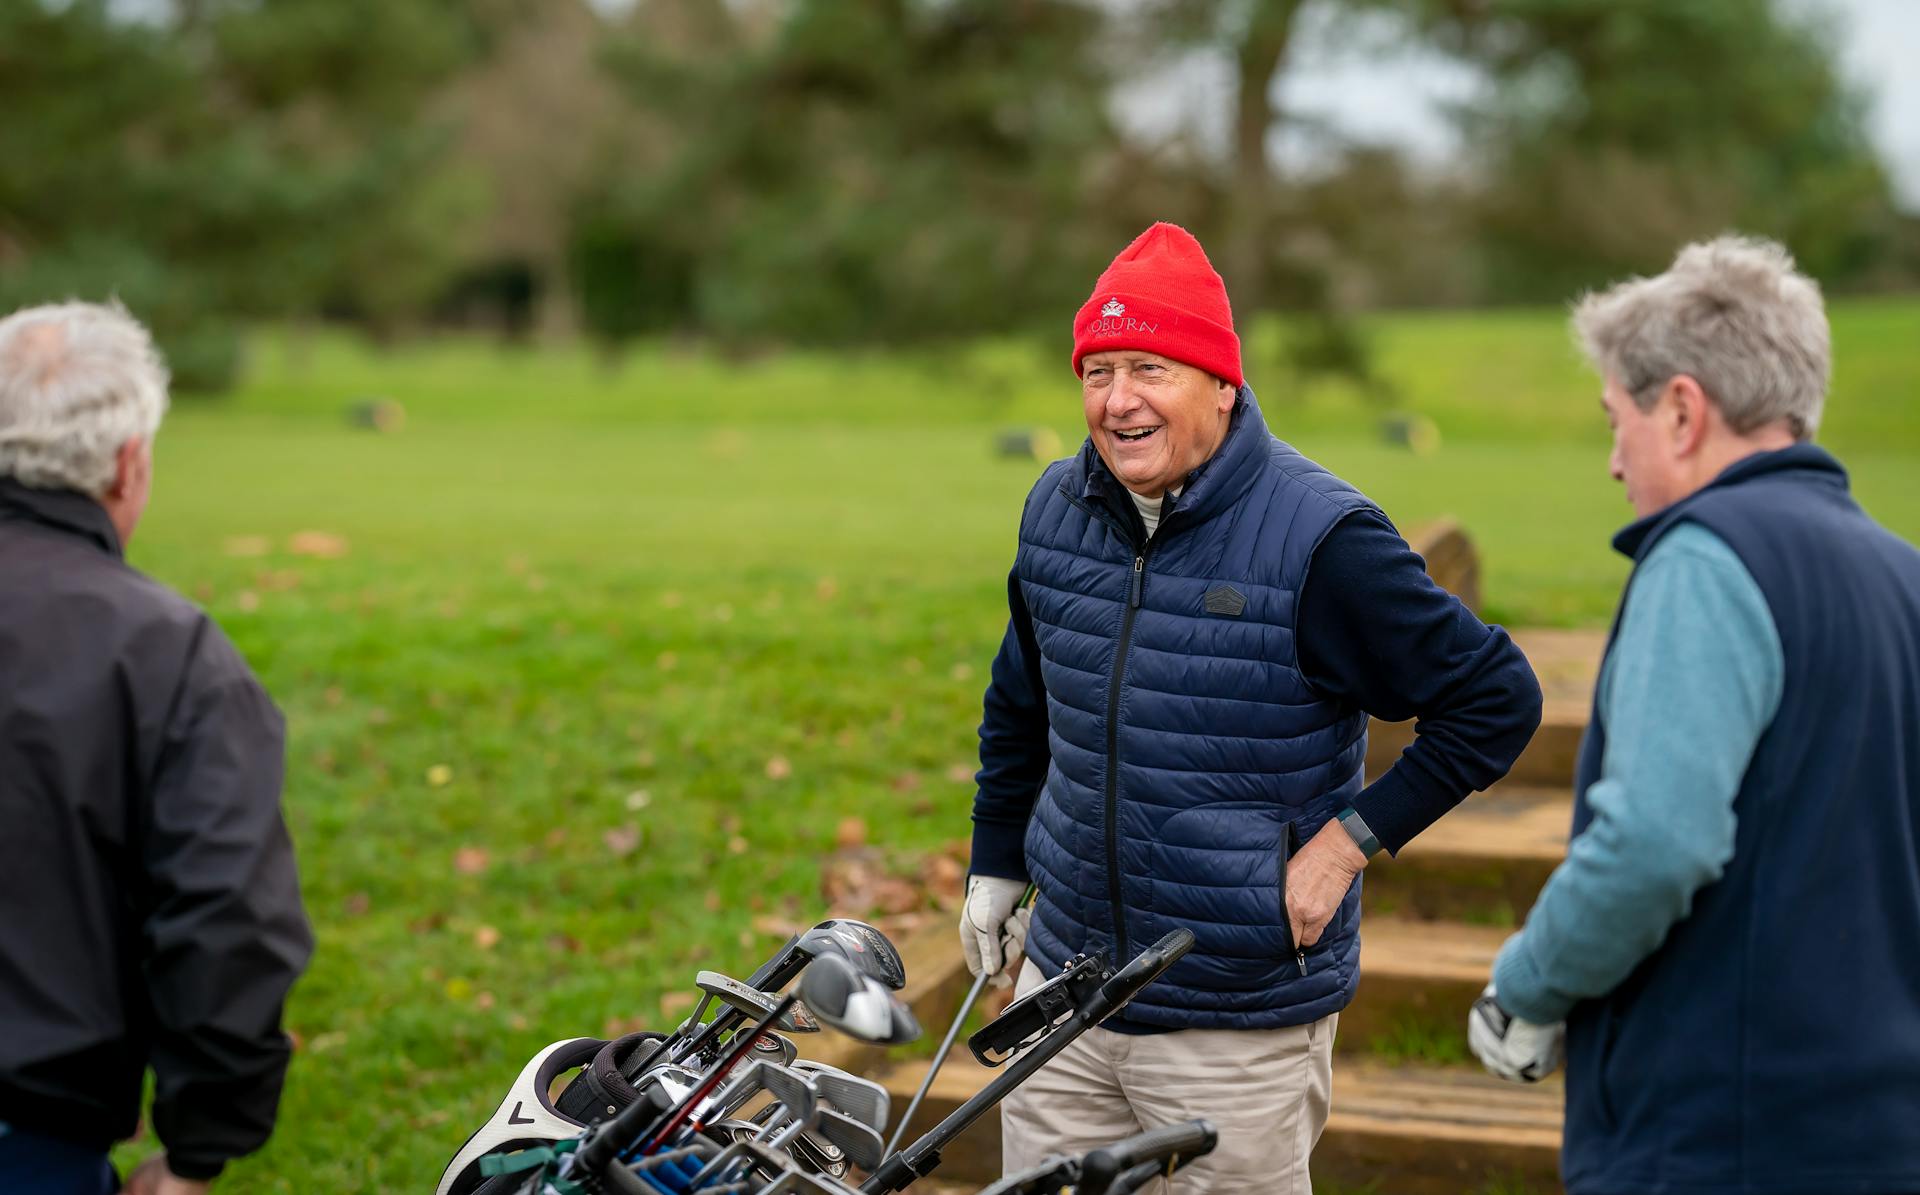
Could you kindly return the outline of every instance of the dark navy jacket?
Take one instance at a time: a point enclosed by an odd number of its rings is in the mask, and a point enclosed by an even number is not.
[[[1691,913],[1619,989],[1577,1006],[1567,1023],[1567,1120],[1562,1171],[1573,1195],[1827,1195],[1920,1192],[1920,553],[1873,522],[1852,499],[1840,464],[1810,444],[1738,461],[1704,490],[1622,531],[1614,545],[1638,562],[1672,526],[1693,520],[1725,541],[1753,576],[1777,624],[1785,665],[1782,704],[1757,749],[1736,799],[1736,852],[1722,879],[1697,893]],[[1583,794],[1599,775],[1606,730],[1597,705],[1578,768],[1575,834],[1590,820]]]
[[[1263,1028],[1310,1022],[1346,1006],[1357,976],[1359,882],[1303,965],[1290,939],[1283,895],[1284,858],[1360,791],[1366,715],[1316,695],[1300,672],[1294,634],[1296,603],[1314,547],[1343,516],[1373,507],[1360,493],[1269,435],[1250,392],[1244,390],[1223,446],[1192,478],[1143,550],[1125,513],[1130,503],[1090,446],[1048,469],[1027,499],[1012,583],[1027,609],[1045,694],[1048,756],[1044,785],[1026,827],[1025,860],[1039,891],[1027,950],[1044,972],[1055,973],[1075,952],[1101,953],[1123,960],[1177,926],[1197,934],[1195,949],[1128,1009],[1128,1020],[1147,1027]],[[1022,722],[1038,711],[998,709],[990,689],[984,740],[999,721]]]

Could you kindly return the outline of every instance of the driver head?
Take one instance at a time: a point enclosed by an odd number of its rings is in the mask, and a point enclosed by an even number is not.
[[[912,1013],[882,983],[835,956],[827,955],[817,958],[802,976],[799,996],[821,1022],[859,1040],[884,1045],[903,1044],[917,1039],[922,1031]]]
[[[809,958],[838,957],[860,972],[870,976],[892,990],[902,989],[906,981],[904,965],[895,947],[881,932],[866,923],[851,919],[829,919],[802,933],[795,944],[795,950]]]

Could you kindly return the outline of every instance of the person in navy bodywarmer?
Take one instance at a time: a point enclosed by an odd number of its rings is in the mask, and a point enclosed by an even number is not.
[[[1904,1195],[1920,1192],[1920,552],[1879,526],[1852,498],[1841,463],[1812,443],[1824,405],[1831,352],[1820,290],[1776,243],[1728,237],[1683,249],[1669,272],[1586,298],[1573,322],[1600,375],[1615,442],[1609,464],[1638,518],[1613,541],[1634,563],[1604,658],[1577,773],[1574,839],[1522,928],[1498,954],[1492,982],[1469,1016],[1470,1044],[1491,1072],[1520,1081],[1542,1078],[1564,1053],[1568,1079],[1562,1173],[1571,1195]]]
[[[1375,851],[1395,852],[1459,801],[1503,776],[1537,728],[1542,695],[1526,660],[1503,631],[1485,625],[1438,585],[1373,502],[1272,435],[1244,378],[1226,289],[1193,236],[1157,223],[1117,257],[1075,319],[1073,355],[1090,436],[1077,454],[1048,467],[1025,502],[1008,590],[1010,617],[984,702],[971,872],[960,933],[970,967],[1006,982],[1007,960],[1025,945],[1018,989],[1029,990],[1083,951],[1121,964],[1175,927],[1193,931],[1197,946],[1108,1025],[1087,1033],[1007,1099],[1003,1113],[1004,1163],[1010,1171],[1165,1123],[1205,1115],[1220,1127],[1220,1147],[1172,1180],[1174,1190],[1309,1195],[1308,1156],[1329,1114],[1333,1031],[1358,979],[1360,874]],[[1368,715],[1417,721],[1415,741],[1383,776],[1362,783]],[[1031,912],[1016,907],[1029,881],[1038,893]]]

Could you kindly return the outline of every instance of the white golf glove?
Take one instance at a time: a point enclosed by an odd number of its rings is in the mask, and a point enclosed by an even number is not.
[[[1563,1056],[1565,1023],[1542,1025],[1522,1020],[1509,1013],[1497,1002],[1494,985],[1490,982],[1469,1013],[1468,1038],[1471,1049],[1489,1073],[1511,1082],[1532,1083],[1541,1080],[1558,1068]]]
[[[991,986],[1004,987],[1012,983],[1012,977],[1005,973],[1012,957],[1023,950],[1031,913],[1029,908],[1016,908],[1027,887],[1024,881],[993,876],[975,875],[970,877],[959,928],[964,957],[971,973],[977,977],[983,974],[992,975]]]

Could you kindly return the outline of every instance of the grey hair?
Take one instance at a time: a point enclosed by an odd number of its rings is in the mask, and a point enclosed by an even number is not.
[[[1820,422],[1830,375],[1830,332],[1818,283],[1797,271],[1791,254],[1778,242],[1729,235],[1683,247],[1667,272],[1653,278],[1634,278],[1580,299],[1572,314],[1573,331],[1583,350],[1603,374],[1618,381],[1643,411],[1652,408],[1664,383],[1681,374],[1693,378],[1741,435],[1778,420],[1787,420],[1797,440],[1811,440]]]
[[[130,439],[153,439],[167,407],[168,372],[147,330],[120,305],[70,302],[22,309],[0,320],[0,475],[35,488],[68,488],[99,497],[113,484],[118,450]]]

